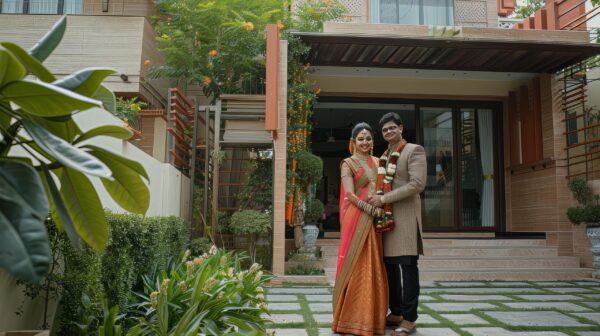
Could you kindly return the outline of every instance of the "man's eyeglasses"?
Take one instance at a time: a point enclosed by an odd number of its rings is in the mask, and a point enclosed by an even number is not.
[[[391,126],[387,128],[382,128],[382,133],[384,133],[384,134],[390,131],[393,131],[397,129],[399,127],[397,126]]]

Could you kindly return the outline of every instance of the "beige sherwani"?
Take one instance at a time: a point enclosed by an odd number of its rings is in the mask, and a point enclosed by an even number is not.
[[[426,154],[424,148],[419,145],[408,143],[404,148],[397,162],[397,169],[392,184],[392,190],[381,197],[383,203],[393,203],[393,212],[395,227],[391,232],[385,232],[383,236],[384,256],[387,257],[413,255],[423,254],[421,203],[419,194],[423,191],[425,187],[427,174],[426,163]]]

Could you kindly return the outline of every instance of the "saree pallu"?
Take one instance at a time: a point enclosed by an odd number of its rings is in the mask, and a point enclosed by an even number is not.
[[[357,208],[345,199],[345,192],[342,184],[340,199],[340,211],[341,239],[338,254],[338,262],[336,276],[336,281],[333,293],[333,317],[332,330],[339,333],[347,333],[357,335],[385,335],[385,320],[388,308],[388,291],[387,278],[382,253],[381,234],[374,232],[373,218]],[[355,193],[360,199],[365,200],[367,196],[370,182],[363,168],[353,159],[344,160],[350,167],[353,174]],[[368,167],[376,172],[377,166],[376,161],[371,157]]]

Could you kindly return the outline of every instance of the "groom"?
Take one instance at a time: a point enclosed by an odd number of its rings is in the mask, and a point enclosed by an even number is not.
[[[388,166],[395,152],[399,152],[395,172],[386,166],[387,174],[393,174],[391,190],[383,195],[375,195],[368,202],[374,206],[382,207],[386,204],[392,204],[392,212],[395,229],[383,234],[384,259],[388,277],[390,314],[387,318],[388,324],[400,326],[392,333],[392,336],[407,336],[416,330],[417,311],[420,288],[419,282],[418,263],[419,255],[423,253],[421,209],[420,193],[424,190],[426,179],[426,155],[423,147],[417,144],[407,143],[403,146],[405,141],[402,137],[403,125],[400,116],[396,113],[391,112],[384,115],[378,123],[385,140],[389,143],[387,154]]]

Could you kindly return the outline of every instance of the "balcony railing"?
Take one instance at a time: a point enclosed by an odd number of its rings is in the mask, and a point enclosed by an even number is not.
[[[523,19],[511,18],[507,18],[499,17],[498,20],[498,28],[505,29],[512,29],[514,25],[520,22],[522,22]]]

